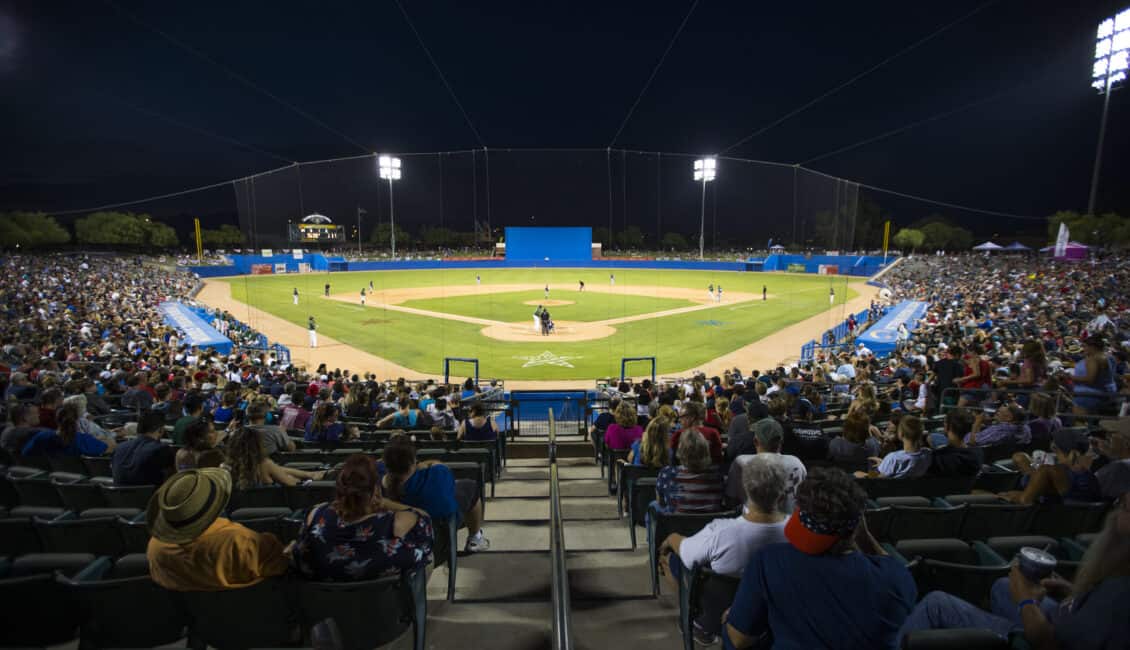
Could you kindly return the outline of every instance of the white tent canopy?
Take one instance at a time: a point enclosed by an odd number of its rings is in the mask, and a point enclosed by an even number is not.
[[[985,251],[1002,250],[1003,247],[990,241],[988,241],[974,247],[973,246],[973,250],[980,251]]]

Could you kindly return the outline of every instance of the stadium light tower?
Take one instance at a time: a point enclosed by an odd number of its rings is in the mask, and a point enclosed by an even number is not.
[[[694,161],[694,166],[693,179],[702,183],[702,193],[700,219],[699,254],[700,262],[704,257],[705,196],[706,184],[714,180],[716,176],[717,162],[714,157],[699,159]]]
[[[1092,86],[1104,95],[1104,99],[1099,136],[1088,203],[1087,214],[1094,214],[1108,111],[1110,94],[1115,84],[1125,81],[1130,67],[1130,8],[1123,10],[1116,15],[1101,22],[1098,28],[1095,56],[1093,67]]]
[[[395,224],[393,194],[393,181],[401,179],[401,161],[398,157],[394,157],[386,155],[382,155],[378,158],[380,178],[388,180],[390,201],[390,236],[392,257],[396,258],[396,245]]]

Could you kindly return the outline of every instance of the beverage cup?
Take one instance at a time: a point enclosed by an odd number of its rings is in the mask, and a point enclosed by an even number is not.
[[[1032,584],[1038,584],[1042,580],[1050,576],[1055,569],[1057,564],[1056,558],[1046,551],[1033,547],[1022,547],[1017,555],[1020,571]]]

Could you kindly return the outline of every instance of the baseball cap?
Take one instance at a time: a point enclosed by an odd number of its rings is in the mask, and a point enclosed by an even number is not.
[[[779,440],[783,439],[783,429],[779,422],[770,416],[759,420],[754,424],[753,429],[754,434],[757,441],[764,445],[772,444],[775,440]]]

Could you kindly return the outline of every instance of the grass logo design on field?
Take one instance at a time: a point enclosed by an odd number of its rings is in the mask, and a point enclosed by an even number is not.
[[[547,351],[535,356],[514,356],[515,359],[524,361],[522,368],[540,366],[556,366],[570,368],[575,367],[568,361],[582,358],[581,356],[559,355]]]

